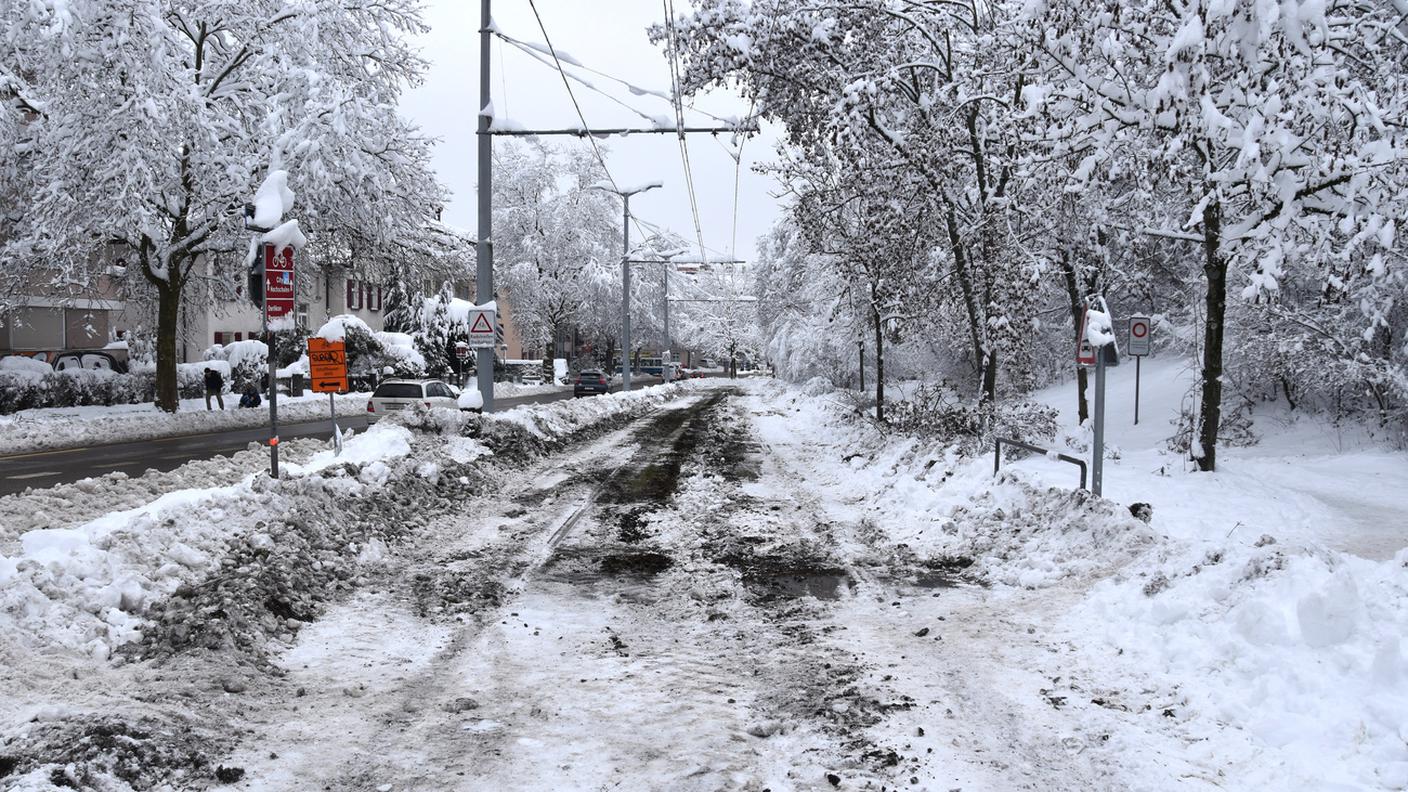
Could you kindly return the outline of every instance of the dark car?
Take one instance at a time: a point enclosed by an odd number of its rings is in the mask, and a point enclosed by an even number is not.
[[[579,373],[574,386],[574,397],[593,394],[605,394],[609,392],[609,379],[606,373],[599,369],[584,369]]]

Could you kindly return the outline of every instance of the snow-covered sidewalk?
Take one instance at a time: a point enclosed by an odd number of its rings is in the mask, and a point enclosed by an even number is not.
[[[225,394],[225,410],[207,410],[203,399],[184,399],[175,414],[163,412],[150,403],[124,405],[34,409],[0,417],[0,456],[205,433],[267,425],[269,420],[267,403],[256,409],[238,408],[238,394]],[[327,394],[308,392],[299,397],[281,396],[279,400],[280,422],[289,423],[327,418],[329,412]],[[336,396],[338,415],[364,414],[369,393],[354,393]]]
[[[239,394],[225,394],[226,410],[207,410],[203,399],[184,399],[175,415],[163,412],[150,403],[107,406],[32,409],[0,417],[0,456],[149,439],[163,438],[261,426],[268,423],[267,404],[257,409],[238,408]],[[298,397],[279,396],[280,421],[286,424],[327,418],[329,412],[327,394],[307,392]],[[500,399],[570,392],[570,386],[495,383],[495,395]],[[349,393],[336,396],[338,415],[359,415],[365,412],[369,393]]]

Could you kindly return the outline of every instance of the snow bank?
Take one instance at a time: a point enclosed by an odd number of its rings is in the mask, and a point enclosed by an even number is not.
[[[146,604],[171,594],[179,585],[203,578],[216,568],[227,541],[270,510],[269,481],[262,472],[248,473],[235,485],[182,489],[166,493],[143,505],[104,515],[76,526],[31,529],[0,545],[0,632],[31,650],[54,644],[105,660],[114,648],[141,638]],[[300,463],[289,461],[284,464],[285,478],[305,477],[336,464],[347,463],[360,466],[358,477],[350,486],[377,487],[385,485],[393,473],[388,463],[411,453],[411,432],[406,427],[384,422],[348,440],[340,457],[327,449]]]
[[[652,406],[683,395],[687,391],[700,389],[703,385],[686,381],[583,399],[564,400],[542,405],[526,405],[484,417],[488,427],[497,422],[519,425],[541,439],[559,439],[586,427],[643,407]]]
[[[1078,644],[1087,661],[1125,677],[1129,688],[1156,686],[1181,702],[1174,715],[1182,722],[1208,729],[1227,724],[1247,732],[1266,751],[1249,778],[1251,788],[1266,788],[1285,775],[1306,779],[1309,788],[1404,789],[1408,782],[1408,674],[1408,549],[1389,561],[1372,561],[1321,549],[1283,546],[1266,537],[1251,544],[1177,543],[1119,577],[1100,584],[1067,619],[1066,630],[1085,639]]]

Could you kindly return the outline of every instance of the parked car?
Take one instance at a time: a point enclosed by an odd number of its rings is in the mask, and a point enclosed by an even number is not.
[[[369,422],[374,422],[387,415],[421,403],[428,407],[441,407],[460,410],[456,391],[442,381],[433,379],[397,379],[384,379],[377,387],[368,401],[367,410]]]
[[[592,394],[605,394],[609,392],[610,382],[606,372],[599,369],[584,369],[579,373],[574,385],[574,397]]]

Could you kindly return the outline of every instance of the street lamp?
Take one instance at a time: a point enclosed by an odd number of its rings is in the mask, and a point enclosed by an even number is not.
[[[612,193],[621,197],[623,201],[623,247],[622,268],[623,298],[622,321],[622,391],[630,391],[630,376],[629,355],[631,339],[630,306],[630,263],[629,226],[630,222],[629,201],[631,196],[645,191],[664,186],[660,181],[653,181],[633,188],[622,190],[611,185],[598,183],[590,186],[586,189]]]

